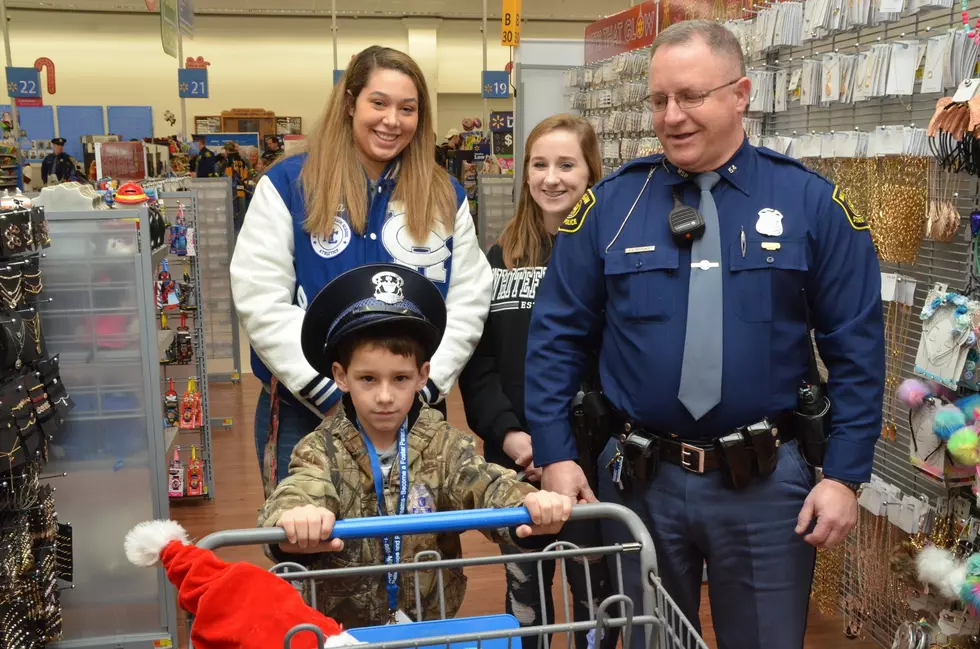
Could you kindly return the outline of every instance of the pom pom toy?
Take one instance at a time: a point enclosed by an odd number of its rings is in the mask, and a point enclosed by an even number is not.
[[[918,578],[923,583],[936,588],[942,596],[948,599],[958,599],[962,585],[966,581],[967,571],[966,564],[956,561],[952,552],[934,546],[930,546],[923,549],[916,559]]]
[[[966,418],[964,414],[960,409],[953,405],[945,405],[936,412],[934,419],[933,426],[934,433],[941,439],[945,441],[949,439],[953,433],[962,428],[966,425]]]
[[[947,442],[947,449],[957,463],[967,466],[975,466],[980,463],[980,447],[980,437],[977,432],[973,427],[965,427],[958,430],[951,436]]]
[[[293,585],[264,569],[245,562],[227,563],[208,550],[189,544],[186,532],[174,521],[158,520],[140,523],[127,534],[124,545],[126,556],[135,565],[146,567],[161,563],[169,579],[177,588],[179,606],[194,616],[190,637],[195,649],[265,649],[281,646],[287,633],[298,624],[310,624],[320,629],[326,639],[325,647],[362,644],[341,629],[337,623],[307,605]],[[313,633],[297,633],[292,640],[292,649],[314,649],[318,639]]]
[[[972,554],[966,562],[965,567],[966,572],[964,581],[960,587],[959,595],[961,600],[974,612],[980,610],[980,554]]]
[[[917,379],[910,378],[903,381],[899,387],[897,393],[899,400],[912,410],[919,408],[923,403],[926,397],[930,396],[932,392],[928,386]]]
[[[954,402],[959,409],[963,411],[968,423],[972,424],[980,418],[980,395],[973,394],[962,398]]]

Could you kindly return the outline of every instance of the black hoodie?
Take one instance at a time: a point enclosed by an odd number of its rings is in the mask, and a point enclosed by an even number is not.
[[[524,406],[525,359],[529,326],[537,289],[545,274],[546,266],[506,269],[500,245],[495,245],[486,253],[494,275],[489,313],[480,343],[458,380],[468,425],[484,442],[484,455],[488,461],[517,470],[521,470],[504,452],[502,446],[504,437],[508,431],[527,431]]]

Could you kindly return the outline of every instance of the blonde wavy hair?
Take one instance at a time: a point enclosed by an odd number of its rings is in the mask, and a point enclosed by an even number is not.
[[[352,128],[352,116],[357,98],[375,70],[386,69],[401,72],[412,79],[418,95],[418,125],[413,138],[400,154],[400,169],[392,199],[402,201],[405,207],[408,232],[417,241],[423,241],[440,224],[452,233],[456,212],[456,196],[448,173],[435,161],[435,139],[427,84],[417,63],[405,53],[386,47],[372,46],[358,53],[350,62],[342,78],[334,87],[323,113],[307,139],[305,149],[308,154],[301,173],[301,177],[307,212],[304,228],[307,232],[328,235],[332,232],[335,217],[345,206],[350,224],[359,235],[366,229],[368,206],[367,180],[358,156]]]
[[[589,173],[588,188],[592,186],[602,178],[601,154],[597,136],[592,126],[586,119],[569,114],[557,114],[545,119],[535,126],[528,137],[524,153],[521,193],[515,216],[507,225],[499,236],[498,241],[506,268],[539,266],[550,258],[551,238],[545,227],[541,209],[531,196],[529,185],[529,172],[531,151],[536,141],[549,133],[560,130],[568,131],[576,135]]]

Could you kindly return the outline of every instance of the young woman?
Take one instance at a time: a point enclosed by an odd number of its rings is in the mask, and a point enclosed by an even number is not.
[[[316,427],[342,396],[331,378],[317,372],[304,360],[299,336],[305,308],[322,287],[339,274],[366,263],[393,262],[417,270],[434,282],[447,300],[447,329],[431,363],[431,378],[421,394],[431,404],[440,404],[478,343],[487,314],[492,275],[484,255],[480,251],[464,190],[433,160],[434,139],[428,87],[418,65],[405,53],[374,45],[355,56],[331,94],[325,112],[307,140],[308,151],[276,161],[259,180],[231,262],[231,286],[235,304],[251,345],[251,369],[264,384],[255,414],[256,447],[267,493],[288,474],[289,455],[297,442]]]
[[[490,312],[480,344],[459,380],[468,426],[483,439],[486,460],[523,472],[532,483],[540,480],[540,470],[534,466],[532,448],[524,413],[524,366],[528,328],[537,288],[545,272],[557,229],[586,191],[601,178],[601,160],[597,136],[586,119],[562,113],[543,120],[530,133],[525,150],[522,185],[517,211],[487,255],[494,272]],[[506,610],[527,627],[542,624],[541,598],[536,565],[528,564],[508,565]],[[583,567],[569,564],[568,575],[574,598],[574,616],[577,621],[589,620]],[[562,538],[581,545],[595,545],[599,540],[597,526],[568,524]],[[608,591],[605,561],[590,562],[594,600],[601,601]],[[554,606],[551,596],[555,565],[554,561],[543,564],[548,623],[554,623]],[[616,634],[608,633],[601,644],[582,633],[576,636],[576,648],[616,646]],[[523,649],[536,649],[540,638],[529,636],[523,639]],[[501,545],[502,553],[517,553],[512,549]]]

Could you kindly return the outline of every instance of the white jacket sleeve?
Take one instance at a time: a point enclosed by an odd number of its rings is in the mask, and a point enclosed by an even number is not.
[[[252,347],[266,366],[303,404],[320,413],[326,413],[341,395],[332,379],[319,373],[306,361],[301,348],[301,331],[305,310],[294,303],[296,280],[294,265],[295,248],[292,219],[289,210],[273,184],[267,177],[262,177],[258,183],[236,243],[230,266],[230,278],[232,295],[237,312]]]
[[[429,403],[437,403],[449,392],[472,355],[482,335],[485,322],[489,312],[493,275],[488,261],[479,246],[474,224],[467,200],[463,199],[456,216],[454,231],[450,283],[446,298],[447,324],[443,338],[431,361],[430,382],[423,391],[423,395]],[[430,394],[435,388],[440,394]]]

